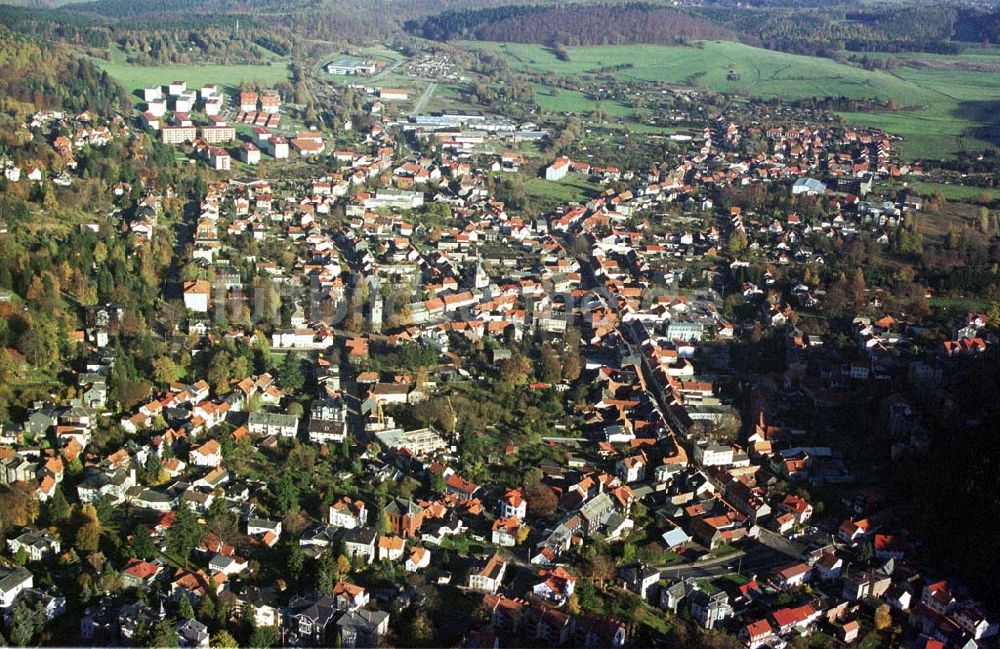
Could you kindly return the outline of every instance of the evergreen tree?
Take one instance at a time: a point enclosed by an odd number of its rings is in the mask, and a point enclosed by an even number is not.
[[[149,559],[157,555],[157,550],[156,546],[149,531],[145,527],[139,526],[134,532],[126,554],[131,558],[145,559]]]
[[[178,616],[186,620],[191,620],[195,619],[195,614],[192,606],[187,596],[188,595],[182,595],[178,608]]]
[[[153,630],[149,645],[155,647],[162,649],[172,649],[179,646],[179,636],[172,619],[165,618],[158,621]]]
[[[251,635],[248,644],[251,649],[268,649],[276,644],[279,638],[279,634],[276,627],[255,627]]]
[[[46,520],[53,525],[60,525],[68,519],[71,508],[62,490],[61,486],[57,485],[52,496],[46,501],[45,506]]]
[[[304,564],[305,556],[297,543],[288,544],[286,555],[286,565],[289,575],[296,580],[301,576]]]
[[[324,596],[330,594],[334,585],[339,578],[337,563],[331,552],[325,552],[320,558],[318,562],[317,569],[316,592],[317,596]]]
[[[168,550],[183,558],[186,563],[191,552],[201,539],[201,530],[196,515],[186,506],[182,504],[178,509],[172,525],[167,531],[166,539]]]
[[[286,471],[282,475],[278,483],[276,491],[277,503],[279,510],[284,513],[297,509],[299,505],[299,488],[291,474]]]
[[[34,617],[28,607],[23,600],[15,606],[12,612],[12,621],[9,629],[11,645],[17,647],[24,647],[29,646],[35,633]]]
[[[294,352],[288,352],[285,356],[279,369],[279,376],[283,389],[287,392],[291,393],[296,392],[301,389],[304,383],[300,357]]]

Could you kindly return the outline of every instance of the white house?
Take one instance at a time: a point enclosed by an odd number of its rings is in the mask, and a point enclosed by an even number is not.
[[[630,483],[640,481],[645,478],[648,462],[643,454],[620,459],[616,464],[616,475],[626,483]]]
[[[253,435],[277,435],[283,437],[295,437],[298,429],[298,417],[292,415],[288,415],[269,413],[256,412],[250,414],[248,421],[248,431]]]
[[[571,166],[571,160],[567,157],[559,157],[550,166],[546,168],[545,176],[546,180],[555,181],[562,180],[567,174]]]
[[[247,164],[251,164],[255,165],[260,163],[261,155],[260,149],[254,144],[250,142],[242,144],[240,151],[240,159]]]
[[[287,159],[289,156],[289,146],[287,141],[285,138],[278,136],[272,136],[269,141],[269,153],[276,159]]]
[[[533,593],[537,596],[551,601],[558,606],[566,602],[569,597],[573,595],[575,586],[575,578],[562,567],[557,567],[552,569],[544,569],[538,572],[542,581],[533,587]]]
[[[184,283],[184,300],[185,306],[188,310],[201,313],[207,312],[208,308],[210,292],[210,285],[208,281],[204,280],[193,280]]]
[[[363,526],[367,521],[367,512],[365,503],[360,500],[353,500],[346,496],[330,505],[328,513],[329,524],[332,526],[351,529],[351,528]]]
[[[211,147],[209,150],[209,162],[211,167],[218,171],[229,171],[231,168],[231,157],[227,151],[220,147]]]
[[[728,446],[700,443],[695,446],[694,450],[695,460],[704,466],[725,466],[733,463],[734,449]]]
[[[515,517],[522,521],[526,516],[526,502],[522,489],[508,489],[499,502],[499,516],[502,518],[508,518]]]
[[[202,467],[216,467],[220,465],[222,461],[222,451],[221,446],[218,441],[211,439],[203,444],[192,448],[189,452],[189,464]]]
[[[410,555],[405,563],[405,568],[407,572],[414,572],[427,567],[430,563],[431,555],[430,551],[422,547],[415,547],[411,549]]]
[[[16,537],[7,541],[8,547],[13,554],[23,549],[29,561],[41,561],[44,557],[57,555],[60,551],[60,542],[46,530],[27,530]]]
[[[482,568],[476,571],[470,571],[468,578],[468,587],[472,590],[493,594],[497,593],[506,572],[507,564],[498,554],[494,554],[486,563]]]
[[[13,605],[14,601],[22,591],[33,587],[33,575],[26,569],[22,567],[12,567],[0,566],[0,609],[7,610]]]

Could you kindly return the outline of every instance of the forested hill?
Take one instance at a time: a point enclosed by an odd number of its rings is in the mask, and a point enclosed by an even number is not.
[[[405,28],[412,33],[439,40],[459,38],[512,42],[575,45],[646,43],[668,44],[688,40],[712,40],[733,38],[733,33],[704,19],[678,10],[638,3],[626,5],[577,5],[545,9],[535,6],[515,6],[475,11],[450,11],[424,20],[407,22]]]
[[[18,107],[24,110],[57,109],[78,112],[89,110],[105,115],[130,108],[130,101],[125,90],[105,73],[88,61],[70,55],[64,46],[48,44],[44,47],[31,39],[0,28],[0,95],[4,100],[3,109],[9,113]]]
[[[403,29],[412,34],[438,41],[465,39],[568,45],[635,43],[674,43],[687,40],[738,40],[765,48],[814,55],[831,55],[839,51],[919,51],[954,54],[963,48],[959,41],[1000,42],[1000,13],[976,8],[908,3],[872,6],[850,2],[813,6],[806,4],[766,3],[753,6],[723,6],[723,2],[682,9],[669,8],[653,2],[610,2],[589,3],[581,1],[563,5],[523,4],[446,10],[406,21]]]

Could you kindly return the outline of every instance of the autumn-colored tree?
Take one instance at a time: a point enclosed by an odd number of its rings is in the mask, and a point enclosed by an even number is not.
[[[887,604],[881,604],[876,610],[874,616],[874,625],[876,630],[883,631],[892,625],[892,620],[890,608]]]
[[[614,573],[614,562],[606,553],[598,551],[592,551],[590,555],[584,560],[584,570],[586,575],[596,584],[601,585],[612,578]]]
[[[342,578],[350,573],[352,569],[351,560],[345,555],[341,555],[337,558],[336,565],[337,574]]]
[[[74,545],[76,549],[82,553],[94,552],[98,549],[100,540],[101,528],[100,524],[97,520],[95,515],[94,519],[85,522],[76,529],[74,540]]]
[[[988,307],[985,314],[987,318],[987,322],[989,326],[995,328],[1000,327],[1000,302],[992,302]]]
[[[564,354],[562,366],[562,378],[566,381],[571,382],[577,380],[581,373],[581,365],[579,353],[568,351]]]
[[[430,642],[433,637],[433,632],[434,628],[426,613],[421,611],[412,617],[409,626],[408,632],[409,639],[418,645],[424,645]]]
[[[511,387],[527,383],[531,373],[531,364],[529,360],[519,353],[514,353],[511,358],[502,362],[500,368],[500,380],[506,387]]]
[[[552,384],[558,383],[561,378],[562,372],[562,365],[558,355],[551,344],[545,343],[541,346],[539,362],[539,376],[541,381]]]
[[[179,374],[176,366],[173,360],[169,357],[165,356],[161,356],[154,360],[153,365],[153,374],[156,381],[161,384],[169,384],[176,381]]]
[[[39,504],[30,488],[19,483],[8,487],[0,487],[0,527],[23,527],[33,523],[39,513]]]
[[[544,484],[539,483],[529,487],[526,491],[526,495],[529,514],[544,520],[551,519],[554,515],[558,506],[558,498],[554,490],[550,487]]]

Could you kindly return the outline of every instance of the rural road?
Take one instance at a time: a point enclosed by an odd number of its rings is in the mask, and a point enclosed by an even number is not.
[[[437,86],[437,82],[430,82],[423,93],[414,105],[411,114],[420,114],[425,106],[432,96]]]

